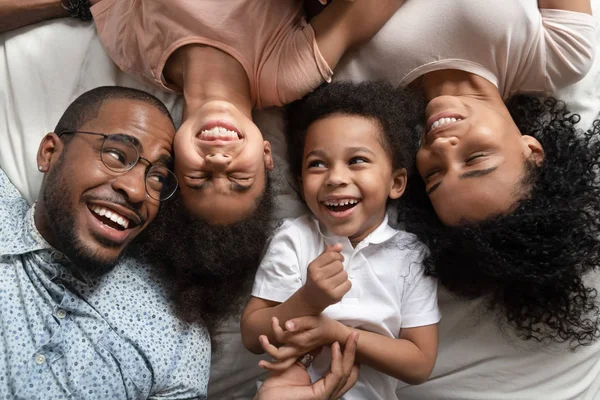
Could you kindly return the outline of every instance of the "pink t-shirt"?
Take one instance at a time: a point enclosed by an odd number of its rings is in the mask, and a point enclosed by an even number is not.
[[[286,104],[301,97],[332,77],[331,70],[319,51],[312,26],[305,19],[301,0],[132,0],[103,0],[91,8],[99,35],[109,55],[121,69],[145,81],[171,91],[175,89],[164,80],[163,71],[168,58],[177,49],[188,44],[201,44],[215,47],[231,55],[242,65],[248,76],[253,103],[257,108]]]

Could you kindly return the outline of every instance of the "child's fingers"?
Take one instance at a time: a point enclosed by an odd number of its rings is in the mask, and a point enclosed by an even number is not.
[[[287,331],[292,332],[299,332],[313,329],[318,327],[319,321],[318,317],[311,316],[302,317],[296,318],[289,320],[285,323],[285,327]]]
[[[272,317],[272,328],[276,341],[281,344],[285,343],[287,335],[281,327],[278,318],[274,317]]]
[[[319,270],[319,276],[323,279],[328,279],[335,275],[344,270],[344,268],[342,262],[338,260],[334,260],[334,261],[320,267]]]
[[[261,360],[258,365],[262,368],[271,371],[281,372],[286,370],[292,366],[297,361],[297,357],[296,356],[280,361],[271,361]]]
[[[343,248],[343,246],[341,243],[337,243],[333,245],[328,245],[322,254],[323,254],[327,252],[341,252]]]
[[[281,361],[291,357],[298,356],[302,353],[296,348],[291,346],[283,345],[278,348],[269,342],[267,337],[263,335],[259,336],[259,340],[264,351],[276,361]]]
[[[336,274],[332,276],[327,279],[327,280],[330,286],[334,288],[339,286],[348,280],[349,277],[347,272],[343,270],[341,270]]]
[[[331,295],[336,298],[340,298],[340,299],[350,290],[352,286],[352,282],[350,280],[346,280],[336,287],[331,291]]]

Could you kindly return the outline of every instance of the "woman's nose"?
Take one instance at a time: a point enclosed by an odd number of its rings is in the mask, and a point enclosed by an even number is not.
[[[205,158],[206,162],[214,168],[225,168],[232,162],[232,158],[229,154],[223,153],[212,153],[206,155]]]

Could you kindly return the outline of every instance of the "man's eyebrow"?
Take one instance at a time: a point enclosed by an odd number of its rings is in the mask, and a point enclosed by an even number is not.
[[[498,166],[494,166],[486,169],[475,170],[466,172],[460,175],[459,178],[462,179],[466,179],[484,176],[489,174],[494,171],[498,168]],[[443,180],[434,185],[428,190],[426,192],[427,195],[429,195],[433,192],[440,186],[443,181]]]
[[[157,160],[152,163],[155,164],[161,164],[168,167],[169,165],[170,167],[173,163],[173,158],[169,155],[162,154]]]

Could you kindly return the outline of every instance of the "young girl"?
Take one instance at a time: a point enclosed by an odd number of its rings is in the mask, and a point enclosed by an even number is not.
[[[91,8],[99,34],[107,51],[119,67],[147,82],[184,95],[183,123],[174,140],[175,168],[179,181],[183,203],[192,216],[217,224],[227,224],[247,218],[254,211],[267,183],[266,171],[273,168],[270,146],[252,120],[251,109],[286,104],[301,97],[323,83],[330,81],[334,67],[347,49],[371,37],[402,4],[404,0],[380,0],[376,2],[336,0],[322,13],[308,23],[304,16],[303,2],[299,0],[207,0],[200,1],[165,0],[103,0]]]
[[[261,365],[270,369],[283,369],[294,363],[298,357],[335,342],[343,342],[353,329],[360,330],[356,357],[362,365],[357,384],[343,397],[347,399],[392,399],[397,383],[395,378],[414,384],[424,382],[432,371],[437,351],[437,326],[440,316],[437,306],[436,281],[424,275],[420,264],[426,250],[412,235],[389,227],[386,212],[387,201],[398,199],[404,191],[408,167],[412,164],[416,147],[416,120],[421,114],[420,99],[378,81],[357,85],[348,83],[323,86],[303,100],[292,112],[290,153],[291,165],[300,183],[302,195],[313,214],[284,222],[275,234],[257,273],[251,299],[244,312],[241,325],[244,345],[252,352],[266,351],[278,361]],[[313,376],[319,376],[327,367],[328,354],[323,350],[311,367]],[[301,358],[305,363],[312,355]],[[282,345],[278,349],[270,343]]]

